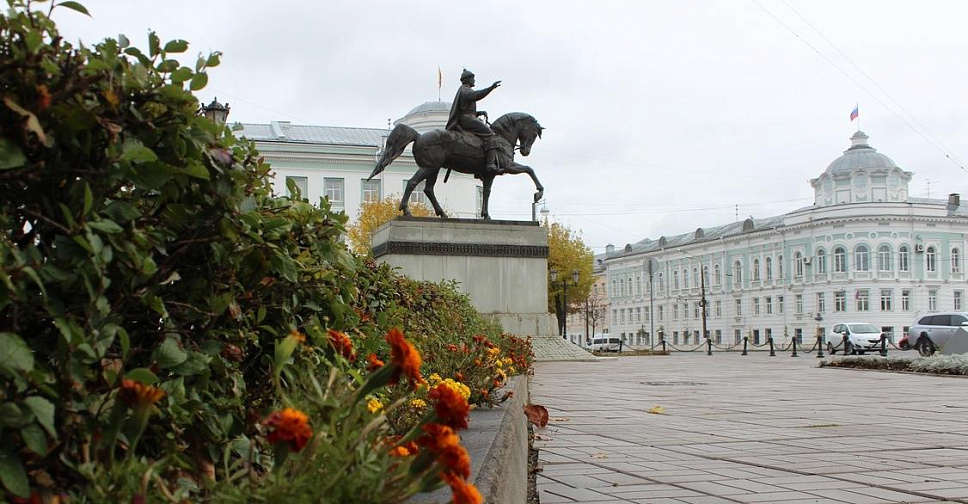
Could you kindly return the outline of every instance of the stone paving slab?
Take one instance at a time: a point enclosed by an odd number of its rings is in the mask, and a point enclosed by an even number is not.
[[[965,378],[821,368],[816,358],[718,353],[711,356],[698,353],[648,357],[628,357],[596,362],[538,362],[530,386],[532,402],[549,408],[550,425],[535,432],[542,470],[537,480],[541,503],[760,503],[803,504],[968,502],[968,382]],[[665,409],[661,415],[648,413],[656,405]]]

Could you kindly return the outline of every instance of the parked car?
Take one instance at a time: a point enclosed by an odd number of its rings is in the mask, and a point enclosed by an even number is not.
[[[593,338],[588,348],[590,351],[621,352],[623,345],[621,339],[613,337]]]
[[[945,313],[936,313],[923,316],[916,324],[910,327],[906,343],[907,347],[917,349],[922,356],[932,355],[937,351],[944,353],[962,353],[968,350],[968,312],[947,312]]]
[[[874,324],[857,322],[851,323],[835,324],[827,336],[827,349],[830,354],[836,354],[839,348],[843,350],[844,355],[863,354],[868,351],[879,351],[881,346],[881,338],[883,333]],[[847,335],[846,347],[841,343],[845,334]]]

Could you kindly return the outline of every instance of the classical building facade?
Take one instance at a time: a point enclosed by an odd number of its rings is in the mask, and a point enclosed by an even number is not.
[[[273,121],[267,124],[236,124],[233,128],[236,134],[253,141],[274,172],[273,188],[279,194],[288,194],[287,181],[291,180],[299,189],[303,197],[314,203],[323,197],[328,198],[333,209],[345,211],[351,222],[357,218],[362,202],[392,195],[401,196],[407,182],[417,169],[410,148],[372,181],[366,180],[378,159],[389,133],[388,129],[298,125],[283,121]],[[451,217],[474,218],[479,217],[482,192],[481,182],[468,175],[453,172],[445,185],[440,178],[435,186],[435,192],[441,204]],[[421,133],[445,126],[450,107],[450,102],[427,102],[411,110],[393,124],[407,124]],[[411,202],[427,203],[421,184],[411,197]]]
[[[908,187],[912,175],[868,144],[868,136],[859,131],[851,137],[851,146],[811,183],[815,193],[815,204],[778,216],[698,229],[691,233],[642,240],[618,250],[609,245],[606,256],[611,332],[631,343],[643,345],[658,341],[660,336],[673,345],[685,347],[702,343],[702,305],[705,298],[707,333],[716,344],[733,345],[747,335],[752,343],[763,344],[772,336],[779,344],[797,337],[810,346],[819,331],[826,331],[834,324],[846,322],[871,322],[895,342],[925,312],[966,309],[965,249],[968,244],[968,209],[961,205],[958,193],[943,199],[909,198]]]

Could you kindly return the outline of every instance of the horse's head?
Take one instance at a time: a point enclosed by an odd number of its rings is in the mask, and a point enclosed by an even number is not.
[[[522,156],[528,156],[535,140],[541,137],[543,129],[534,117],[524,113],[515,112],[503,115],[492,124],[492,128],[495,132],[504,137],[512,144],[516,144],[520,146],[520,152]]]

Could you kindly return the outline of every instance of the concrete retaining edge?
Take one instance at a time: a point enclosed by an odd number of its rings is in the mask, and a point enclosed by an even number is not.
[[[528,380],[526,376],[519,375],[509,379],[508,385],[496,393],[500,396],[506,391],[513,391],[513,396],[500,406],[471,410],[469,428],[461,433],[462,443],[469,453],[471,460],[471,475],[469,479],[478,489],[487,504],[525,503],[527,498],[528,484],[528,446],[527,419],[522,409],[529,399]],[[409,501],[414,504],[442,504],[451,502],[452,492],[446,487],[429,494],[418,495]]]

